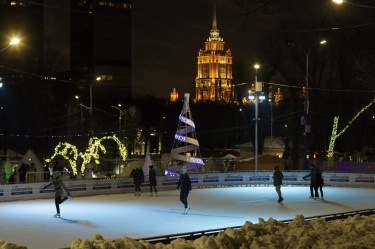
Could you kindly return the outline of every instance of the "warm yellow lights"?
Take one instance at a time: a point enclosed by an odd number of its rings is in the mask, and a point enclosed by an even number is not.
[[[21,41],[17,38],[13,38],[13,40],[12,38],[8,45],[1,49],[0,48],[0,52],[2,52],[9,48],[11,46],[16,45]]]
[[[10,42],[9,45],[15,45],[19,43],[21,41],[17,38],[13,38]]]
[[[339,4],[341,4],[345,1],[341,0],[333,0],[334,3]]]
[[[83,161],[80,167],[80,172],[84,172],[86,165],[94,161],[96,164],[100,164],[99,159],[99,152],[106,154],[106,148],[100,143],[104,140],[112,140],[117,143],[120,154],[123,160],[125,160],[127,156],[126,147],[114,134],[113,136],[108,136],[100,138],[100,139],[96,137],[90,138],[88,146],[85,152],[78,152],[78,149],[74,145],[67,143],[60,142],[55,148],[55,153],[51,158],[46,160],[47,162],[51,162],[55,157],[59,155],[68,161],[75,175],[78,173],[77,168],[77,161],[80,157]]]
[[[254,67],[255,69],[259,69],[260,67],[260,65],[259,64],[255,64]]]
[[[328,41],[325,40],[323,40],[319,42],[321,43],[319,44],[324,44]]]

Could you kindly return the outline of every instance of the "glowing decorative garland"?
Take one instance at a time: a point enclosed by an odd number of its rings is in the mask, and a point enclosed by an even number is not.
[[[333,128],[330,142],[329,146],[328,157],[331,158],[333,157],[334,144],[336,139],[341,136],[356,119],[367,109],[375,102],[375,99],[373,99],[371,103],[366,106],[353,117],[349,122],[343,129],[342,131],[337,134],[337,131],[339,116],[335,117],[334,118]]]
[[[96,164],[100,164],[99,157],[99,148],[106,155],[106,148],[100,143],[104,140],[112,140],[116,142],[118,146],[120,154],[123,160],[125,160],[127,156],[126,148],[116,136],[117,135],[107,136],[100,138],[100,139],[96,137],[90,138],[88,146],[84,153],[79,153],[77,149],[74,145],[64,142],[60,142],[55,148],[55,152],[50,159],[46,159],[47,162],[51,162],[56,156],[60,155],[69,162],[72,168],[75,175],[77,174],[77,161],[79,157],[83,159],[81,167],[80,166],[82,174],[85,169],[86,164],[90,163],[93,159]]]

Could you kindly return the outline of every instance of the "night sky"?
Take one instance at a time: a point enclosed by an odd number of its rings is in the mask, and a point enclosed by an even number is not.
[[[148,94],[168,98],[171,91],[175,86],[181,97],[186,91],[194,95],[195,79],[197,68],[197,57],[199,49],[204,49],[204,43],[209,36],[212,24],[213,0],[193,0],[189,1],[175,0],[154,1],[150,0],[133,0],[133,19],[132,82],[134,94]],[[249,82],[253,81],[254,77],[253,65],[257,62],[262,65],[263,56],[260,47],[273,36],[279,34],[281,29],[294,33],[315,33],[320,32],[321,36],[331,36],[337,27],[339,30],[349,28],[355,29],[357,25],[361,27],[369,25],[374,19],[374,9],[356,7],[345,4],[338,6],[327,0],[316,1],[312,0],[304,1],[296,0],[288,1],[282,0],[272,1],[216,0],[217,23],[220,35],[225,40],[225,49],[231,49],[234,64],[239,64],[247,70],[244,77],[236,80]]]

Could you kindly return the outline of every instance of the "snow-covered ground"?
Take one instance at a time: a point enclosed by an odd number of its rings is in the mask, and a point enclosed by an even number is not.
[[[125,194],[104,195],[85,197],[77,197],[62,204],[61,209],[62,219],[52,218],[55,213],[54,199],[8,202],[0,202],[0,239],[14,244],[25,245],[29,249],[69,248],[76,237],[82,240],[91,239],[97,234],[101,235],[104,239],[119,238],[126,236],[132,238],[142,238],[154,236],[244,225],[246,221],[258,224],[259,218],[266,220],[270,218],[278,220],[294,219],[298,213],[305,217],[364,209],[375,208],[375,189],[361,188],[324,187],[325,199],[318,201],[309,199],[309,190],[308,186],[296,187],[281,187],[285,203],[277,204],[277,196],[274,187],[234,187],[222,188],[194,189],[189,197],[190,210],[188,215],[183,214],[183,206],[179,199],[179,192],[173,191],[164,191],[159,193],[159,197],[149,197],[145,188],[141,197]]]

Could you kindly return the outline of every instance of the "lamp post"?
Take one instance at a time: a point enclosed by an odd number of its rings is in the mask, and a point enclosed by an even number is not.
[[[113,108],[117,109],[119,112],[119,126],[118,133],[120,134],[118,134],[120,141],[121,139],[121,123],[122,117],[124,114],[124,112],[119,108],[120,106],[121,108],[121,104],[118,104],[118,105],[119,107],[116,106],[110,106]]]
[[[303,120],[302,125],[304,125],[304,134],[303,132],[304,138],[304,148],[303,152],[304,162],[304,169],[308,169],[307,150],[307,135],[311,130],[310,125],[308,125],[309,102],[309,83],[308,74],[309,58],[309,54],[311,50],[315,47],[326,43],[326,40],[322,40],[317,44],[315,44],[308,49],[306,55],[306,69],[305,90],[304,107],[303,116]]]
[[[90,105],[89,109],[90,117],[90,135],[93,135],[93,86],[94,82],[97,82],[101,80],[101,77],[97,77],[94,81],[91,81],[90,88]]]
[[[254,67],[256,72],[255,73],[255,139],[254,144],[255,148],[254,152],[255,156],[255,171],[259,170],[258,169],[258,107],[259,99],[258,95],[262,90],[262,88],[261,83],[258,83],[257,76],[257,71],[260,67],[260,65],[259,64],[255,64]]]

